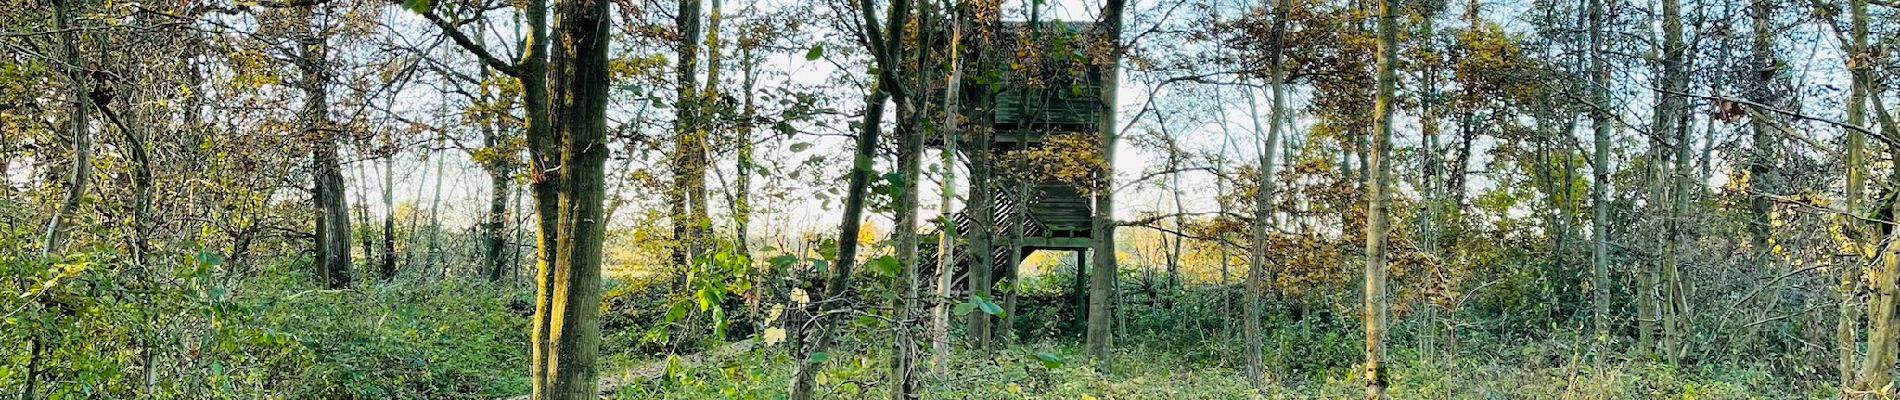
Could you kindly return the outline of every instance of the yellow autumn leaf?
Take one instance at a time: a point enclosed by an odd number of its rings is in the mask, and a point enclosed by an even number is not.
[[[786,330],[782,328],[774,327],[765,330],[762,334],[762,338],[767,345],[775,345],[784,341],[786,337]]]

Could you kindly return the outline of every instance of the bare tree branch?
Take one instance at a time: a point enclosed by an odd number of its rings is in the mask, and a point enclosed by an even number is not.
[[[433,11],[420,13],[423,17],[441,29],[453,41],[459,46],[469,51],[484,63],[504,74],[519,78],[523,72],[519,66],[501,59],[495,56],[482,46],[476,43],[468,36],[460,31],[457,25],[442,18]]]

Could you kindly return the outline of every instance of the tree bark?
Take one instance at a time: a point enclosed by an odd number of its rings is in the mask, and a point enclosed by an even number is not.
[[[394,157],[393,152],[383,160],[382,191],[382,201],[385,211],[383,218],[383,237],[381,261],[381,277],[386,280],[394,278],[398,269],[395,257],[395,204],[393,200],[393,179]]]
[[[92,174],[91,155],[91,141],[88,125],[88,108],[83,97],[86,90],[85,75],[79,68],[78,43],[78,32],[68,28],[73,13],[71,0],[54,0],[54,29],[60,31],[59,44],[64,61],[63,72],[69,83],[67,99],[70,108],[67,120],[73,142],[73,154],[70,179],[64,198],[56,212],[49,218],[41,249],[41,256],[46,257],[62,249],[66,239],[65,220],[71,218],[82,200]],[[28,398],[33,394],[29,385]]]
[[[735,185],[737,189],[733,203],[733,216],[735,225],[736,245],[740,253],[750,256],[749,239],[749,231],[752,210],[750,202],[751,196],[751,180],[754,168],[753,153],[753,125],[756,119],[755,98],[755,61],[752,52],[754,46],[741,43],[741,72],[743,76],[743,90],[742,121],[738,126],[736,131],[737,153]]]
[[[1255,205],[1253,227],[1252,255],[1245,295],[1245,335],[1247,343],[1247,378],[1256,391],[1264,390],[1263,339],[1260,325],[1262,292],[1275,282],[1266,281],[1268,262],[1268,228],[1272,215],[1271,200],[1274,191],[1276,160],[1282,128],[1281,118],[1285,112],[1283,84],[1284,75],[1282,42],[1289,8],[1288,0],[1275,0],[1272,34],[1274,46],[1268,58],[1270,106],[1266,141],[1259,148],[1259,187],[1254,200]],[[1254,95],[1250,92],[1248,96],[1250,109],[1254,109]],[[1259,120],[1255,114],[1254,123],[1257,132]]]
[[[675,137],[672,165],[674,175],[674,186],[668,193],[675,239],[673,259],[678,271],[673,283],[675,291],[684,290],[686,273],[699,250],[698,222],[695,216],[702,212],[694,207],[700,201],[695,198],[696,185],[703,186],[704,172],[698,164],[704,153],[702,130],[698,123],[699,101],[696,72],[699,54],[701,0],[680,0],[674,21],[680,37],[675,50],[678,55],[675,72],[676,86],[674,133]]]
[[[316,238],[319,279],[329,289],[340,289],[350,285],[351,254],[350,249],[350,219],[338,152],[337,133],[329,126],[327,94],[327,35],[315,22],[315,10],[310,10],[309,21],[301,41],[298,65],[302,72],[300,85],[305,95],[302,119],[306,136],[314,140],[313,160],[315,204],[318,209]]]
[[[1593,99],[1600,107],[1592,111],[1593,144],[1591,197],[1592,241],[1592,277],[1594,344],[1595,366],[1602,368],[1607,358],[1604,353],[1610,332],[1609,322],[1608,215],[1609,210],[1608,197],[1610,178],[1609,158],[1611,138],[1612,117],[1607,110],[1611,101],[1609,94],[1609,66],[1605,59],[1602,8],[1604,0],[1591,0],[1591,24],[1590,31],[1592,70],[1590,74],[1594,81]],[[1678,0],[1663,0],[1666,5]]]
[[[1673,120],[1660,125],[1659,134],[1671,139],[1672,164],[1667,180],[1674,185],[1668,221],[1665,225],[1666,239],[1668,248],[1661,280],[1665,312],[1665,341],[1664,355],[1672,363],[1679,362],[1685,355],[1691,334],[1690,315],[1680,268],[1683,248],[1688,246],[1682,227],[1691,188],[1691,179],[1689,163],[1689,128],[1682,120],[1688,111],[1686,99],[1679,95],[1664,95],[1662,103],[1665,110],[1657,114]],[[1685,63],[1680,0],[1664,0],[1664,82],[1677,93],[1685,93],[1689,88]]]
[[[483,223],[482,272],[490,283],[500,282],[503,269],[503,249],[506,233],[507,195],[511,191],[512,175],[509,162],[512,158],[499,151],[503,140],[496,126],[500,116],[492,112],[486,112],[480,115],[483,146],[492,152],[491,159],[485,160],[485,170],[490,176],[490,187],[489,206]],[[493,75],[493,70],[485,63],[478,67],[482,81],[480,85],[478,101],[486,106],[494,101],[488,81]],[[479,35],[476,43],[485,45],[485,35]],[[486,27],[486,19],[477,26]]]
[[[1099,370],[1105,372],[1112,370],[1111,351],[1114,342],[1111,327],[1115,277],[1117,272],[1114,234],[1115,228],[1113,199],[1115,148],[1117,140],[1117,92],[1120,72],[1119,65],[1123,53],[1121,38],[1125,0],[1106,0],[1102,6],[1101,19],[1096,26],[1100,35],[1095,39],[1106,42],[1106,52],[1088,67],[1088,73],[1101,85],[1098,100],[1100,116],[1097,125],[1099,140],[1098,146],[1103,158],[1103,170],[1098,172],[1094,193],[1095,204],[1092,221],[1093,255],[1090,263],[1091,273],[1088,324],[1085,343],[1086,352],[1095,359]]]
[[[1389,302],[1386,284],[1388,205],[1390,178],[1390,162],[1388,156],[1393,126],[1392,120],[1397,58],[1397,0],[1383,0],[1380,5],[1377,85],[1373,115],[1375,131],[1369,151],[1367,172],[1372,176],[1366,229],[1365,298],[1365,365],[1366,398],[1371,399],[1386,399],[1385,349],[1386,327]]]
[[[852,164],[838,240],[838,253],[833,261],[835,265],[822,288],[823,296],[811,299],[819,306],[808,313],[819,317],[811,324],[817,328],[808,338],[801,328],[792,353],[794,362],[789,392],[790,400],[809,400],[814,396],[816,371],[822,366],[813,360],[812,355],[823,352],[829,347],[832,318],[827,315],[847,291],[859,249],[858,243],[868,186],[874,172],[873,161],[876,153],[886,101],[896,98],[901,110],[905,99],[898,85],[896,58],[901,54],[902,32],[910,4],[907,0],[894,0],[888,9],[887,24],[879,35],[875,11],[867,4],[860,4],[858,9],[876,65],[875,78],[867,97],[865,113]]]
[[[903,181],[899,186],[896,222],[893,232],[897,241],[897,253],[900,269],[898,278],[900,299],[896,305],[893,319],[896,331],[892,369],[892,400],[916,399],[920,386],[917,367],[919,349],[916,342],[918,322],[916,317],[921,286],[918,265],[921,260],[918,247],[920,240],[917,229],[921,217],[919,183],[923,177],[922,169],[924,120],[920,116],[926,91],[930,61],[930,47],[919,45],[916,49],[911,83],[920,90],[908,91],[908,98],[898,102],[896,123],[899,142],[899,163]],[[932,43],[933,24],[936,18],[932,1],[921,1],[915,28],[918,43]]]
[[[609,2],[596,0],[555,0],[552,30],[555,41],[563,45],[553,48],[548,77],[550,92],[561,94],[549,110],[552,120],[551,140],[559,144],[558,171],[538,171],[560,185],[554,200],[556,241],[541,243],[552,246],[554,256],[543,262],[537,296],[538,317],[534,326],[535,341],[540,345],[531,370],[534,383],[533,397],[538,400],[574,400],[598,398],[596,360],[599,346],[600,276],[605,224],[604,203],[605,162],[609,153],[604,109],[608,98],[608,56],[611,33],[607,12]],[[545,160],[549,154],[541,153],[534,157]]]
[[[968,234],[970,260],[966,285],[972,296],[991,298],[995,257],[995,187],[991,184],[994,179],[995,156],[992,146],[994,135],[993,126],[979,122],[974,128],[969,151],[971,170],[969,181],[970,193],[966,209],[975,222],[974,227]],[[993,317],[987,313],[973,312],[967,316],[966,337],[971,347],[980,351],[990,349]],[[988,109],[988,97],[978,97],[979,109]]]
[[[1858,325],[1861,318],[1859,293],[1863,290],[1861,270],[1869,258],[1872,235],[1867,235],[1867,225],[1849,217],[1842,217],[1842,222],[1855,252],[1854,265],[1840,267],[1841,273],[1837,282],[1837,296],[1840,303],[1836,332],[1837,368],[1840,388],[1853,388],[1856,361],[1859,350]],[[1848,49],[1847,66],[1850,72],[1850,90],[1846,106],[1846,124],[1864,127],[1868,88],[1864,80],[1869,68],[1866,62],[1860,61],[1871,57],[1867,52],[1868,17],[1866,0],[1849,0],[1851,42]],[[1846,129],[1845,169],[1846,173],[1845,204],[1848,210],[1854,213],[1864,213],[1863,207],[1866,169],[1866,134],[1854,129]]]
[[[944,82],[943,121],[940,126],[942,139],[939,164],[941,180],[939,225],[941,232],[938,248],[936,291],[932,310],[930,331],[932,348],[930,363],[934,372],[942,372],[946,367],[945,361],[951,350],[949,339],[950,321],[950,295],[956,270],[957,222],[951,207],[955,197],[955,154],[959,145],[959,96],[961,89],[963,67],[961,54],[963,37],[963,13],[951,9],[950,33],[947,54],[950,71]]]
[[[424,271],[443,278],[447,278],[447,267],[437,267],[441,252],[440,241],[441,228],[440,219],[441,190],[445,177],[443,170],[443,155],[430,154],[434,161],[436,179],[430,197],[429,222],[429,240],[425,255]],[[432,154],[437,149],[428,149]]]

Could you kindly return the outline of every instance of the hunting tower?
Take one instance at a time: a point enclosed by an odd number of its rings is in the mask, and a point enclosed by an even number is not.
[[[994,263],[992,276],[1002,280],[1025,257],[1036,250],[1083,251],[1090,248],[1093,240],[1091,183],[1103,172],[1100,167],[1074,160],[1099,160],[1098,127],[1103,112],[1112,112],[1100,101],[1101,73],[1092,73],[1093,24],[1084,22],[1003,22],[988,37],[972,36],[959,93],[964,129],[955,146],[973,172],[979,171],[978,155],[988,154],[990,173],[974,173],[967,175],[973,198],[957,216],[957,232],[966,237],[978,227],[974,197],[987,190],[990,195]],[[959,272],[967,271],[973,263],[966,245],[960,247],[955,266]],[[932,146],[943,147],[941,137],[932,139]],[[1043,157],[1023,157],[1031,152]],[[1086,165],[1055,165],[1063,162]]]

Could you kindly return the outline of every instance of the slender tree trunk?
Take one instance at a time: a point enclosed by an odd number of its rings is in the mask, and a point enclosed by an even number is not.
[[[950,295],[956,270],[957,222],[951,205],[955,197],[955,156],[959,143],[959,121],[960,111],[958,99],[961,88],[963,67],[961,54],[963,37],[963,13],[951,9],[949,46],[946,52],[950,70],[944,84],[943,121],[940,128],[942,137],[939,165],[942,183],[939,202],[941,210],[939,220],[941,232],[938,251],[936,286],[930,331],[932,347],[930,363],[934,372],[943,372],[946,367],[945,360],[951,350],[949,339],[950,321]]]
[[[1445,320],[1440,314],[1445,304],[1442,300],[1450,297],[1450,281],[1446,274],[1438,236],[1439,226],[1438,216],[1442,205],[1442,158],[1439,152],[1441,130],[1439,109],[1433,106],[1438,102],[1437,81],[1437,68],[1424,65],[1422,73],[1422,91],[1419,99],[1421,140],[1419,146],[1418,169],[1419,199],[1414,217],[1420,251],[1428,257],[1427,269],[1431,288],[1428,299],[1422,303],[1422,312],[1425,323],[1424,332],[1417,340],[1421,359],[1427,365],[1433,365],[1436,358],[1443,358],[1446,383],[1445,398],[1450,398],[1453,358],[1448,354],[1441,354],[1436,341],[1445,334],[1441,324]],[[1421,28],[1422,35],[1429,40],[1437,35],[1434,23],[1443,6],[1441,5],[1422,11]]]
[[[556,400],[557,385],[570,385],[554,381],[554,373],[565,361],[560,358],[555,345],[562,342],[549,327],[564,323],[556,314],[567,314],[564,303],[557,309],[555,299],[557,286],[575,272],[559,267],[556,250],[563,241],[563,232],[559,226],[560,212],[559,196],[565,188],[562,177],[561,148],[565,133],[555,132],[550,92],[549,43],[549,2],[545,0],[527,0],[522,12],[528,31],[523,58],[518,64],[523,93],[522,99],[527,119],[526,135],[529,155],[529,187],[535,211],[536,243],[534,260],[537,298],[535,319],[531,333],[531,384],[536,393],[549,393],[536,396],[536,400]],[[564,6],[573,7],[569,0],[562,0]],[[563,102],[564,107],[575,103]]]
[[[996,222],[995,217],[994,156],[992,145],[995,131],[987,124],[977,124],[970,144],[971,174],[969,181],[970,193],[966,209],[975,221],[975,227],[968,234],[970,261],[966,285],[972,296],[991,298],[995,260],[994,237]],[[990,349],[993,317],[987,313],[971,312],[966,327],[966,338],[970,343],[971,348],[983,351]],[[985,98],[978,98],[979,102],[987,103]]]
[[[1281,118],[1286,110],[1286,94],[1283,90],[1284,67],[1280,60],[1284,53],[1281,47],[1286,31],[1286,12],[1290,6],[1287,0],[1275,0],[1273,23],[1273,50],[1267,59],[1267,94],[1273,97],[1267,109],[1267,140],[1260,148],[1260,189],[1254,193],[1254,257],[1246,272],[1246,380],[1254,386],[1254,391],[1265,389],[1265,371],[1262,365],[1262,344],[1265,338],[1260,335],[1260,319],[1262,315],[1260,300],[1265,289],[1273,283],[1267,280],[1267,225],[1273,222],[1273,172],[1277,164],[1275,151],[1281,146]],[[1254,111],[1254,95],[1249,92],[1245,99],[1249,109]],[[1260,129],[1260,117],[1254,118],[1254,129]]]
[[[973,219],[973,228],[967,234],[969,267],[965,284],[971,296],[991,298],[996,260],[995,255],[996,211],[995,163],[994,140],[994,106],[996,94],[982,85],[976,85],[982,89],[972,100],[972,110],[982,110],[975,114],[970,129],[969,148],[964,148],[970,159],[969,194],[964,213]],[[993,317],[986,313],[972,312],[967,315],[965,338],[972,349],[985,352],[990,349],[993,337],[992,333]],[[986,61],[995,58],[992,47],[980,44],[971,48],[977,65],[987,65]],[[985,23],[972,21],[972,26],[995,26],[997,19],[991,19]],[[980,32],[974,37],[981,38],[986,36]]]
[[[994,322],[1000,325],[989,327],[988,335],[994,349],[1000,343],[1012,343],[1014,339],[1014,331],[1018,294],[1017,285],[1022,263],[1029,250],[1024,247],[1025,229],[1031,223],[1028,206],[1030,186],[1027,179],[1009,179],[1014,193],[1010,196],[1014,199],[1012,218],[1008,223],[1008,257],[1002,261],[1004,276],[999,280],[1007,283],[1006,288],[1001,294],[1004,314]],[[1013,159],[1016,171],[1029,171],[1027,158],[1019,155]],[[995,291],[994,285],[999,279],[992,279],[985,284],[993,287],[986,290]],[[1031,19],[1039,21],[1039,16]]]
[[[394,278],[397,272],[395,254],[395,205],[393,201],[393,177],[394,157],[393,153],[383,159],[382,188],[382,202],[384,207],[383,224],[383,238],[381,260],[381,277],[386,280]]]
[[[1861,269],[1871,252],[1869,245],[1873,236],[1867,234],[1867,226],[1850,217],[1841,217],[1855,252],[1854,265],[1839,266],[1841,273],[1837,282],[1837,294],[1840,304],[1836,332],[1836,346],[1840,388],[1851,388],[1854,382],[1853,373],[1859,351],[1858,324],[1861,318],[1859,293],[1863,290]],[[1851,38],[1847,66],[1850,72],[1850,90],[1846,107],[1847,124],[1865,127],[1865,106],[1868,89],[1863,79],[1869,67],[1865,62],[1852,61],[1870,57],[1867,53],[1868,16],[1866,0],[1849,0]],[[1846,129],[1846,173],[1845,204],[1851,213],[1864,213],[1863,207],[1866,169],[1866,136],[1857,129]]]
[[[1611,101],[1609,94],[1609,64],[1605,61],[1602,14],[1602,0],[1591,0],[1592,13],[1590,35],[1593,70],[1591,74],[1595,88],[1593,95],[1594,101],[1601,106],[1592,112],[1593,148],[1591,197],[1592,209],[1592,276],[1594,344],[1595,366],[1602,369],[1607,358],[1604,353],[1610,333],[1609,321],[1608,216],[1609,209],[1608,196],[1610,181],[1610,169],[1609,160],[1612,117],[1607,110]],[[1678,0],[1664,0],[1665,4],[1672,3]]]
[[[753,126],[756,121],[755,94],[755,63],[752,45],[741,44],[741,56],[744,94],[742,114],[743,122],[737,125],[737,155],[735,184],[737,188],[732,208],[735,222],[735,242],[740,253],[750,256],[749,237],[752,210],[751,203],[751,181],[754,167],[753,154]]]
[[[1380,6],[1377,84],[1373,115],[1376,132],[1372,140],[1367,171],[1372,176],[1366,229],[1365,298],[1365,364],[1366,398],[1371,399],[1386,399],[1385,343],[1389,302],[1386,284],[1388,205],[1390,179],[1388,154],[1393,127],[1392,121],[1397,59],[1397,0],[1382,0]]]
[[[64,61],[63,72],[69,83],[67,101],[70,107],[67,120],[73,142],[73,153],[69,186],[57,211],[49,218],[44,239],[41,245],[41,256],[45,257],[61,250],[66,240],[65,220],[71,218],[82,200],[92,174],[91,145],[87,114],[89,109],[83,97],[86,90],[86,74],[79,69],[78,43],[78,32],[68,28],[73,13],[71,0],[54,0],[54,29],[60,31],[59,44]],[[31,399],[33,390],[29,384],[27,397]]]
[[[896,305],[893,319],[897,335],[893,341],[894,358],[892,366],[892,400],[915,399],[919,394],[917,330],[918,300],[921,291],[919,237],[917,230],[921,218],[919,184],[923,177],[922,169],[924,120],[919,116],[926,95],[929,68],[931,47],[920,45],[916,48],[911,81],[916,89],[899,99],[896,122],[899,146],[898,160],[903,180],[898,198],[896,222],[893,232],[898,243],[900,299]],[[933,23],[936,18],[932,1],[920,2],[915,29],[918,43],[932,43]]]
[[[1750,118],[1753,147],[1749,160],[1749,191],[1755,194],[1750,197],[1751,220],[1750,229],[1754,263],[1757,270],[1767,271],[1771,253],[1769,215],[1773,202],[1767,197],[1759,194],[1770,194],[1782,189],[1774,167],[1778,155],[1772,117],[1766,112]],[[1749,3],[1753,29],[1751,53],[1753,83],[1747,97],[1761,104],[1778,104],[1772,87],[1780,68],[1774,52],[1773,10],[1780,5],[1775,0],[1756,0]],[[1680,30],[1679,16],[1674,16],[1676,29]],[[1686,150],[1677,156],[1686,155]]]
[[[813,298],[814,302],[834,299],[844,294],[850,282],[850,271],[855,265],[858,249],[858,237],[862,229],[862,216],[865,196],[872,171],[871,161],[874,155],[885,102],[889,99],[889,94],[874,86],[872,94],[868,95],[864,127],[858,139],[858,146],[845,200],[840,232],[837,242],[839,253],[832,262],[836,265],[824,280],[823,297]],[[810,400],[814,394],[814,381],[819,365],[810,358],[812,354],[822,352],[829,344],[829,318],[821,318],[811,323],[817,329],[795,349],[793,379],[791,383],[790,398],[796,400]],[[807,312],[815,316],[823,316],[830,306],[822,305]]]
[[[574,400],[598,398],[596,360],[599,346],[600,276],[605,223],[604,208],[604,171],[609,145],[606,133],[605,108],[608,97],[608,57],[611,32],[606,1],[555,0],[552,29],[555,41],[564,44],[553,49],[548,77],[550,92],[561,94],[548,113],[553,117],[551,139],[559,145],[559,166],[557,171],[538,170],[560,184],[554,203],[557,241],[541,243],[553,246],[554,256],[543,263],[537,297],[538,316],[533,334],[541,347],[531,371],[535,378],[533,396],[538,400]],[[535,154],[539,160],[548,154]]]
[[[673,283],[675,292],[685,290],[686,278],[693,257],[697,255],[700,238],[696,236],[698,222],[694,217],[699,211],[692,208],[699,201],[693,198],[696,183],[703,184],[703,171],[694,164],[703,156],[702,132],[698,122],[697,68],[699,53],[701,0],[679,0],[675,21],[680,37],[675,50],[679,57],[676,66],[675,135],[673,158],[674,186],[668,193],[675,239],[673,259],[678,271]]]
[[[447,267],[438,268],[438,262],[440,258],[440,235],[441,231],[440,218],[441,190],[445,177],[443,170],[443,156],[433,154],[436,180],[430,196],[429,221],[429,240],[425,255],[425,270],[432,274],[445,278],[447,277]]]
[[[527,215],[522,212],[521,201],[523,190],[511,190],[511,205],[509,209],[513,210],[511,217],[514,225],[512,236],[508,246],[510,251],[508,257],[510,264],[509,280],[519,285],[522,277],[521,270],[523,247],[525,247],[524,228]]]
[[[1106,43],[1107,51],[1087,69],[1100,85],[1098,102],[1100,115],[1097,125],[1099,140],[1098,146],[1103,158],[1103,170],[1098,172],[1094,189],[1095,206],[1092,219],[1093,259],[1090,263],[1091,273],[1088,324],[1085,343],[1086,352],[1095,359],[1099,370],[1105,372],[1113,370],[1110,355],[1113,344],[1111,325],[1115,278],[1117,272],[1114,233],[1115,229],[1113,200],[1115,148],[1117,141],[1117,91],[1120,73],[1119,65],[1122,55],[1121,34],[1125,0],[1105,0],[1097,26],[1100,34],[1096,39]]]
[[[1686,99],[1679,95],[1663,96],[1663,106],[1668,110],[1659,114],[1675,120],[1660,126],[1666,129],[1657,132],[1671,138],[1673,155],[1669,178],[1674,186],[1669,220],[1665,227],[1669,258],[1661,272],[1667,319],[1665,329],[1670,335],[1665,354],[1672,363],[1678,362],[1684,357],[1692,335],[1691,316],[1686,297],[1685,284],[1680,272],[1683,248],[1689,245],[1682,228],[1691,189],[1691,171],[1689,161],[1689,127],[1682,119],[1688,111]],[[1664,84],[1671,86],[1675,92],[1682,93],[1689,91],[1683,40],[1680,0],[1664,0]]]
[[[1267,281],[1269,224],[1272,220],[1271,198],[1274,192],[1276,160],[1282,128],[1282,117],[1285,112],[1283,84],[1284,75],[1282,42],[1289,8],[1288,0],[1275,0],[1272,32],[1274,45],[1268,60],[1270,105],[1266,140],[1259,148],[1259,187],[1254,199],[1252,254],[1245,295],[1245,335],[1247,343],[1247,378],[1256,391],[1264,390],[1263,343],[1260,322],[1262,316],[1261,291],[1275,282]],[[1255,97],[1250,89],[1248,96],[1250,110],[1255,109]],[[1259,119],[1256,114],[1253,119],[1258,132]]]
[[[721,100],[725,95],[719,87],[721,83],[720,72],[724,65],[721,49],[720,24],[723,17],[722,2],[718,0],[711,0],[707,21],[706,43],[707,71],[705,86],[695,104],[695,126],[698,131],[697,142],[698,148],[690,154],[695,156],[694,168],[698,173],[690,177],[694,180],[692,187],[694,232],[692,236],[698,240],[690,244],[700,247],[691,248],[695,255],[703,253],[703,247],[712,244],[705,238],[712,234],[711,220],[709,214],[709,197],[705,177],[710,165],[708,138],[716,136],[720,127],[727,125],[721,120],[733,112],[731,105]]]
[[[490,188],[489,207],[483,223],[482,272],[490,283],[500,282],[503,270],[503,247],[506,240],[505,236],[507,207],[507,196],[510,191],[511,173],[508,160],[512,158],[504,156],[502,152],[497,151],[491,156],[496,158],[486,161],[485,168],[490,176]],[[502,140],[496,126],[499,115],[492,113],[482,113],[480,122],[484,147],[491,150],[501,150]],[[487,104],[494,102],[488,82],[493,75],[492,69],[487,64],[480,64],[479,71],[483,81],[479,90],[479,102]],[[486,34],[478,36],[477,43],[485,43]],[[477,26],[487,27],[486,21]]]
[[[152,290],[154,276],[148,258],[150,251],[150,230],[154,223],[151,211],[154,191],[153,167],[149,148],[142,133],[136,131],[115,112],[110,102],[111,96],[102,97],[94,96],[92,100],[103,116],[115,126],[124,138],[126,150],[130,156],[134,170],[133,218],[129,235],[130,258],[134,267],[133,284],[143,290]],[[137,340],[142,381],[141,394],[151,395],[156,382],[155,347],[158,326],[153,323],[153,316],[148,315],[143,317],[145,324],[138,329],[140,336]],[[101,88],[95,89],[95,94],[102,90],[108,94],[112,93],[111,83],[96,82]],[[0,185],[4,185],[5,175],[0,170]],[[151,306],[148,300],[140,300],[140,306]]]
[[[504,167],[494,166],[498,170],[491,172],[489,207],[483,229],[483,272],[489,282],[500,282],[503,272],[503,249],[506,237],[507,194],[511,191],[509,176]]]
[[[880,37],[874,28],[867,28],[868,42],[882,44],[870,46],[876,64],[875,80],[867,95],[866,108],[851,169],[838,240],[838,253],[833,261],[835,265],[822,288],[823,296],[812,299],[819,306],[813,310],[798,310],[793,312],[818,316],[811,324],[818,329],[808,334],[799,329],[792,355],[794,361],[789,393],[790,400],[810,400],[814,396],[816,371],[822,366],[811,355],[824,352],[829,346],[831,321],[827,314],[847,291],[859,248],[858,243],[868,186],[873,172],[873,164],[886,101],[894,97],[903,102],[903,95],[897,91],[896,59],[902,55],[901,47],[904,28],[911,4],[906,0],[894,0],[888,9],[887,22]],[[865,27],[878,27],[875,12],[869,4],[860,4],[858,8]]]

